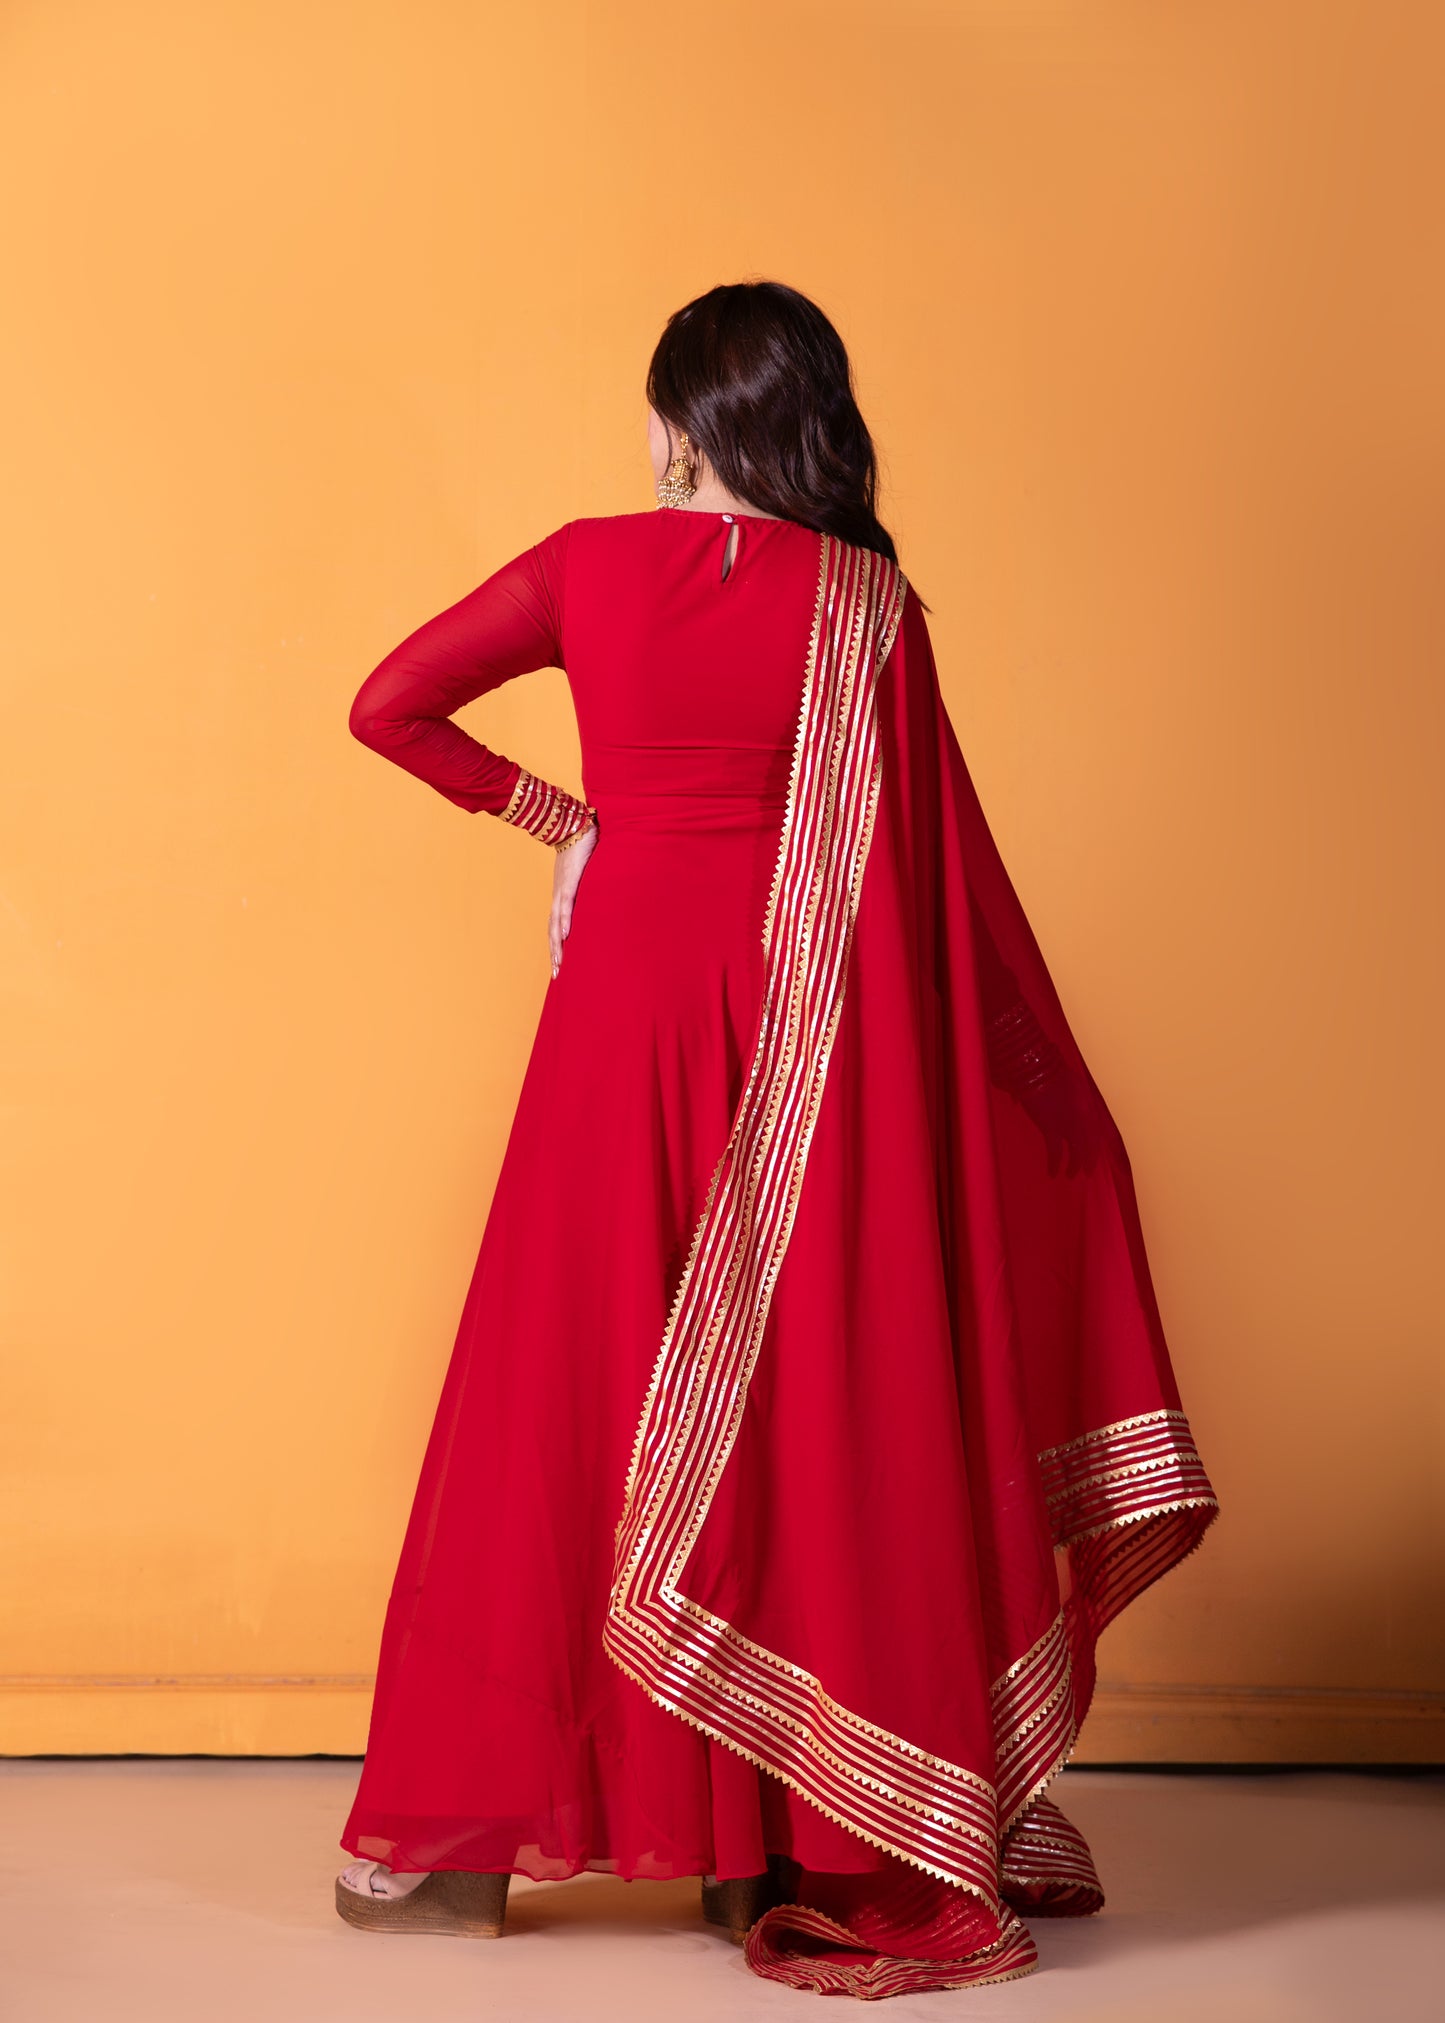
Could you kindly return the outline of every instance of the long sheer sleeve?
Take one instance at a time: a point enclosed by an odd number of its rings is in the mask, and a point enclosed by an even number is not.
[[[407,770],[468,812],[490,812],[554,846],[567,842],[591,826],[594,816],[584,803],[475,739],[449,719],[458,708],[521,674],[550,666],[565,667],[562,619],[568,527],[506,564],[458,601],[410,633],[365,679],[350,708],[349,729],[362,743]]]

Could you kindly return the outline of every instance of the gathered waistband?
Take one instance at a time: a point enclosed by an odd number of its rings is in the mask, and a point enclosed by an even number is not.
[[[792,758],[791,747],[590,745],[584,755],[584,788],[588,800],[597,810],[602,831],[623,824],[659,822],[728,827],[781,818],[785,805]]]

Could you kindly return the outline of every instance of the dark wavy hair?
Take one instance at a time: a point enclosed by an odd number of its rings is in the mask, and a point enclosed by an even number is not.
[[[779,282],[753,281],[717,286],[672,314],[653,353],[647,377],[647,399],[668,428],[684,430],[730,492],[757,508],[898,560],[894,541],[876,516],[877,461],[873,443],[855,398],[848,354],[833,324],[809,298]]]

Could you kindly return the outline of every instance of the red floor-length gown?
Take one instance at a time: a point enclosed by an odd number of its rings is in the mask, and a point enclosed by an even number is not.
[[[588,819],[583,805],[462,733],[450,712],[520,672],[565,667],[580,724],[585,794],[600,823],[559,975],[550,983],[422,1472],[385,1623],[368,1751],[343,1845],[403,1871],[461,1867],[559,1879],[590,1867],[632,1877],[756,1874],[780,1856],[791,1896],[751,1929],[749,1965],[793,1985],[868,1997],[1012,1977],[1035,1963],[1021,1911],[1079,1914],[1102,1902],[1084,1841],[1045,1795],[1087,1709],[1101,1627],[1198,1541],[1217,1507],[1180,1406],[1151,1285],[1126,1151],[1078,1050],[988,829],[943,705],[919,600],[885,559],[788,521],[669,510],[571,522],[414,632],[365,681],[351,713],[355,734],[454,800],[554,842]]]

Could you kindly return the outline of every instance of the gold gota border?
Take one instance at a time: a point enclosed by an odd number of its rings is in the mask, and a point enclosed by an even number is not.
[[[829,921],[819,911],[832,897],[825,884],[827,850],[836,820],[837,772],[834,763],[823,795],[794,795],[779,852],[786,873],[790,852],[803,855],[802,876],[774,880],[787,916],[802,923],[802,949],[785,936],[782,964],[773,964],[761,1038],[720,1176],[726,1192],[680,1289],[675,1332],[700,1334],[701,1358],[668,1357],[660,1374],[683,1380],[682,1421],[669,1428],[669,1464],[652,1486],[651,1508],[663,1509],[667,1492],[690,1467],[716,1480],[724,1455],[716,1438],[703,1446],[688,1439],[703,1407],[715,1410],[719,1388],[686,1381],[695,1369],[709,1376],[720,1360],[714,1352],[731,1322],[742,1321],[757,1335],[787,1236],[788,1212],[798,1193],[807,1133],[798,1123],[799,1099],[809,1122],[816,1105],[823,1057],[816,1008],[808,999],[808,930],[812,930],[814,970],[826,983]],[[688,1499],[693,1519],[679,1539],[674,1525],[672,1565],[677,1566],[709,1503],[711,1483]],[[824,990],[822,1039],[830,1037],[840,992]],[[845,667],[840,696],[845,732],[851,670]],[[820,803],[810,869],[808,855],[814,800]],[[807,737],[793,766],[796,783],[809,748]],[[669,1516],[679,1517],[683,1506],[675,1498]],[[866,574],[851,587],[866,594]]]
[[[778,1271],[785,1253],[836,1028],[881,777],[874,688],[897,633],[907,586],[894,564],[821,536],[816,598],[778,857],[764,915],[764,1016],[728,1145],[713,1172],[648,1387],[630,1455],[604,1643],[614,1662],[660,1705],[787,1784],[837,1824],[897,1858],[965,1889],[999,1911],[999,1843],[1065,1764],[1077,1735],[1066,1618],[1062,1610],[1029,1652],[1011,1664],[993,1688],[996,1786],[842,1707],[813,1674],[757,1644],[680,1592],[677,1585],[735,1440]],[[1043,1466],[1087,1450],[1086,1477],[1122,1434],[1183,1416],[1164,1412],[1099,1429],[1040,1456]],[[1098,1574],[1111,1589],[1117,1569],[1108,1555]]]
[[[660,1391],[669,1370],[669,1345],[678,1324],[684,1302],[697,1270],[706,1238],[715,1226],[715,1210],[719,1188],[727,1172],[730,1144],[714,1169],[670,1311],[635,1434],[624,1490],[623,1511],[614,1534],[620,1542],[639,1481],[644,1441],[657,1414]],[[818,578],[780,840],[763,926],[763,946],[769,947],[788,843],[795,821],[802,752],[811,711],[833,553],[829,537],[820,538]],[[748,1102],[757,1079],[758,1055],[755,1050],[741,1103]]]
[[[1179,1470],[1178,1457],[1172,1454],[1151,1457],[1146,1457],[1111,1468],[1098,1470],[1078,1477],[1048,1497],[1048,1505],[1053,1506],[1075,1497],[1087,1497],[1099,1491],[1111,1491],[1123,1483],[1147,1484],[1151,1479]]]
[[[763,1771],[789,1785],[825,1817],[867,1843],[946,1882],[957,1884],[997,1909],[997,1891],[974,1882],[961,1882],[954,1870],[918,1855],[862,1821],[856,1806],[842,1810],[778,1764],[776,1750],[761,1751],[715,1721],[673,1699],[656,1684],[650,1672],[633,1668],[609,1645],[612,1660],[659,1705]]]
[[[825,1692],[815,1675],[746,1638],[740,1632],[687,1597],[678,1594],[676,1598],[679,1606],[695,1617],[703,1619],[714,1632],[726,1635],[760,1662],[791,1678],[834,1717],[875,1740],[891,1751],[895,1750],[928,1769],[946,1774],[958,1770],[949,1761],[849,1711]],[[965,1770],[962,1775],[973,1780],[981,1790],[991,1792],[992,1788],[987,1780]]]
[[[680,1593],[676,1582],[708,1510],[740,1424],[749,1377],[790,1230],[841,1006],[852,929],[881,780],[874,687],[901,620],[906,584],[893,564],[825,537],[783,828],[764,924],[768,963],[761,1033],[732,1135],[697,1226],[636,1435],[617,1545],[617,1570],[606,1638],[613,1658],[656,1698],[780,1776],[852,1830],[995,1903],[997,1830],[992,1788],[987,1779],[931,1755],[844,1709],[811,1674],[757,1645]]]
[[[826,1782],[829,1772],[854,1781],[876,1800],[882,1798],[916,1817],[919,1833],[938,1838],[940,1829],[960,1841],[992,1850],[996,1839],[994,1793],[988,1780],[936,1756],[847,1710],[827,1694],[815,1676],[788,1664],[789,1681],[770,1680],[767,1702],[749,1694],[749,1703],[768,1706],[770,1717],[802,1741],[818,1761],[815,1787]],[[734,1662],[740,1657],[779,1667],[783,1662],[716,1617],[707,1618],[716,1641],[725,1641]],[[939,1780],[958,1780],[966,1789],[959,1811],[949,1818],[938,1811]],[[708,1666],[704,1655],[693,1653],[695,1675],[712,1674],[709,1682],[726,1689],[729,1677]],[[674,1590],[672,1598],[696,1615],[705,1614]],[[900,1772],[899,1758],[904,1759],[908,1771]],[[736,1669],[730,1683],[739,1686]]]
[[[1009,1834],[1000,1855],[1004,1889],[1015,1909],[1045,1909],[1050,1899],[1056,1909],[1068,1904],[1073,1914],[1086,1915],[1102,1907],[1103,1895],[1092,1856],[1084,1837],[1050,1799],[1040,1798]],[[1022,1893],[1026,1900],[1021,1906],[1016,1899]]]
[[[994,1836],[985,1836],[979,1827],[958,1816],[948,1823],[952,1833],[971,1841],[991,1837],[994,1848],[1027,1817],[1071,1757],[1078,1738],[1071,1657],[1064,1610],[1059,1613],[1033,1647],[1009,1665],[993,1686],[997,1792]],[[813,1676],[755,1645],[747,1647],[780,1672],[792,1674],[837,1712],[857,1734],[869,1736],[891,1754],[905,1756],[940,1774],[971,1781],[982,1798],[987,1782],[848,1712],[829,1700]],[[928,1860],[863,1825],[856,1809],[842,1812],[805,1787],[802,1793],[840,1824],[898,1857],[986,1897],[990,1894],[981,1872],[966,1882],[959,1867]],[[1148,1577],[1168,1570],[1200,1542],[1203,1526],[1191,1539],[1154,1536],[1151,1549],[1163,1556]],[[1118,1523],[1134,1525],[1172,1515],[1179,1505],[1163,1502],[1132,1511]],[[1139,1590],[1128,1558],[1120,1565],[1109,1562],[1110,1590],[1122,1579],[1127,1590],[1119,1608]],[[1069,1450],[1108,1446],[1120,1429],[1105,1426],[1065,1445]],[[1142,1414],[1125,1428],[1162,1422],[1188,1427],[1181,1413]],[[712,1725],[679,1709],[693,1723],[727,1742],[731,1738]],[[744,1748],[740,1751],[764,1769],[774,1768],[769,1759]],[[914,1808],[918,1801],[895,1791],[891,1802]],[[1149,1559],[1152,1541],[1141,1533],[1139,1558]],[[731,1626],[719,1624],[732,1642],[745,1643]],[[707,1613],[681,1596],[678,1601],[702,1618]],[[939,1822],[939,1812],[924,1806],[920,1816]]]
[[[760,1976],[825,1995],[840,1994],[870,2001],[904,1993],[924,1993],[995,1985],[1024,1977],[1038,1968],[1038,1954],[1025,1924],[1013,1911],[1005,1912],[999,1937],[985,1947],[949,1960],[876,1954],[870,1960],[848,1954],[865,1943],[847,1925],[811,1907],[789,1903],[745,1940],[748,1963]],[[775,1944],[774,1935],[780,1924],[785,1932],[824,1940],[828,1952],[790,1953]]]
[[[852,1772],[840,1797],[829,1796],[834,1784],[821,1785],[810,1776],[813,1760],[811,1748],[803,1756],[780,1748],[775,1724],[768,1721],[766,1734],[749,1737],[735,1717],[726,1725],[711,1711],[706,1712],[669,1692],[645,1664],[633,1666],[611,1646],[612,1659],[661,1706],[796,1791],[818,1812],[865,1842],[948,1883],[962,1887],[992,1909],[998,1909],[996,1836],[967,1843],[966,1851],[919,1852],[917,1834],[899,1835],[894,1826],[885,1786],[875,1792]],[[730,1681],[719,1681],[720,1686],[738,1697]],[[946,1828],[950,1823],[940,1817],[938,1824]]]
[[[1076,1545],[1114,1529],[1190,1509],[1217,1511],[1217,1499],[1202,1464],[1186,1415],[1177,1409],[1162,1409],[1117,1421],[1040,1452],[1039,1463],[1055,1541],[1060,1546]]]
[[[500,811],[500,819],[509,824],[515,822],[517,811],[525,798],[533,777],[527,768],[519,767],[518,777],[506,807]]]
[[[1113,1516],[1088,1527],[1071,1532],[1067,1541],[1070,1546],[1079,1546],[1099,1539],[1113,1533],[1122,1533],[1131,1527],[1170,1515],[1178,1515],[1197,1510],[1210,1512],[1210,1520],[1219,1513],[1217,1499],[1212,1493],[1163,1502]]]
[[[1056,1546],[1070,1550],[1076,1600],[1089,1606],[1096,1630],[1196,1547],[1218,1506],[1183,1411],[1164,1407],[1098,1427],[1039,1452],[1040,1470]],[[1007,1834],[1039,1799],[1073,1754],[1083,1713],[1074,1690],[1068,1609],[1063,1609],[1035,1648],[1008,1670],[995,1692],[996,1764],[1001,1834]],[[1200,1515],[1183,1529],[1167,1522],[1186,1510]],[[1101,1543],[1109,1533],[1117,1536],[1114,1546]]]
[[[713,1175],[707,1206],[695,1232],[639,1425],[618,1533],[620,1538],[637,1501],[640,1461],[645,1437],[660,1418],[665,1382],[686,1374],[686,1359],[671,1355],[672,1341],[698,1308],[700,1291],[713,1297],[712,1322],[703,1338],[705,1348],[736,1311],[740,1278],[756,1270],[756,1258],[747,1258],[736,1241],[727,1257],[725,1285],[716,1286],[716,1259],[729,1231],[750,1215],[757,1229],[756,1203],[762,1176],[755,1160],[745,1173],[741,1202],[735,1183],[720,1207],[720,1190],[733,1181],[738,1165],[735,1155],[748,1125],[766,1142],[776,1133],[785,1095],[796,1095],[796,1073],[787,1089],[788,1070],[796,1061],[799,1040],[805,1036],[807,1004],[799,1001],[797,985],[807,980],[797,949],[787,949],[793,959],[794,987],[773,968],[769,975],[761,1039],[750,1064],[749,1076],[730,1141]],[[833,561],[842,545],[823,537],[814,631],[805,678],[799,743],[794,752],[788,797],[772,891],[773,923],[780,898],[794,915],[803,880],[784,881],[791,849],[810,816],[817,767],[809,765],[809,738],[820,665],[825,661],[820,619],[836,605],[830,593]],[[695,1417],[700,1391],[694,1384],[685,1401]],[[764,1205],[776,1210],[779,1192],[775,1184]],[[689,1450],[674,1439],[672,1449],[686,1459]],[[764,1087],[762,1115],[757,1116],[759,1085]],[[654,1486],[653,1502],[668,1481]],[[826,642],[836,654],[837,640]],[[777,999],[785,1000],[779,1017]]]
[[[565,838],[580,833],[593,823],[592,811],[574,796],[522,767],[512,793],[499,818],[540,841],[555,845]]]
[[[1065,1612],[1061,1609],[1030,1651],[1008,1668],[992,1690],[999,1841],[1063,1769],[1077,1741],[1072,1666]]]
[[[1103,1443],[1117,1443],[1120,1438],[1141,1429],[1171,1424],[1189,1435],[1189,1424],[1186,1413],[1176,1408],[1160,1408],[1097,1427],[1067,1441],[1040,1450],[1037,1458],[1042,1465],[1057,1457],[1067,1456]]]
[[[1094,1636],[1146,1588],[1195,1549],[1219,1508],[1183,1411],[1166,1408],[1117,1421],[1041,1451],[1038,1456],[1056,1545],[1069,1551],[1074,1581],[1073,1598],[1022,1665],[1038,1678],[1048,1648],[1056,1649],[1062,1677],[1047,1706],[1006,1739],[1009,1711],[999,1705],[996,1737],[1001,1833],[1006,1836],[1043,1795],[1073,1753],[1084,1712],[1074,1691],[1068,1622],[1070,1609],[1086,1607]]]

